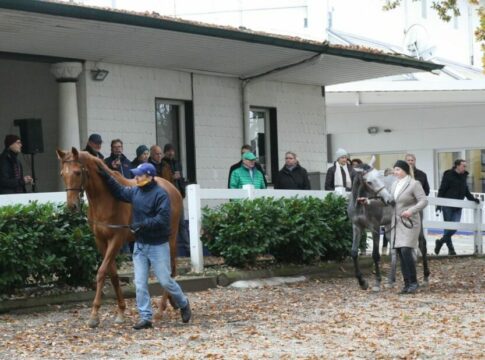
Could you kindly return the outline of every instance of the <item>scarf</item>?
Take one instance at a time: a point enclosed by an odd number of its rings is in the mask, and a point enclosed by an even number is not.
[[[397,182],[394,193],[394,199],[395,199],[399,196],[403,189],[409,178],[409,175],[408,175],[403,178],[397,181]]]
[[[341,166],[337,160],[334,164],[335,168],[334,181],[334,188],[339,187],[344,187],[350,190],[352,186],[351,182],[351,178],[348,169],[347,165]],[[344,172],[345,176],[345,185],[343,184],[343,180],[342,171]]]

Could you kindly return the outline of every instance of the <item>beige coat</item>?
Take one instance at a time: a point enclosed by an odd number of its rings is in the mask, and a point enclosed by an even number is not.
[[[396,197],[394,199],[396,203],[395,206],[392,219],[392,228],[391,235],[392,243],[394,248],[406,247],[417,248],[418,246],[418,239],[421,227],[420,215],[420,211],[424,209],[428,203],[426,196],[420,182],[409,177],[399,193],[394,195],[398,181],[394,182],[391,189],[391,194]],[[404,222],[401,219],[401,213],[406,210],[411,211],[413,215],[408,219],[403,218]],[[407,226],[411,226],[409,219],[412,221],[412,227],[408,228]]]

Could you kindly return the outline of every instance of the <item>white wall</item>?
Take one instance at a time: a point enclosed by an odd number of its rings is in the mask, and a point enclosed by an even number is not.
[[[2,152],[4,147],[3,142],[5,135],[11,133],[20,135],[19,128],[13,125],[13,119],[32,118],[42,118],[42,123],[44,146],[44,153],[35,155],[35,168],[37,180],[37,191],[41,192],[56,190],[56,186],[58,175],[57,159],[55,154],[57,135],[58,101],[58,87],[54,77],[50,72],[50,64],[24,61],[0,60],[0,139]],[[18,158],[22,161],[25,174],[31,174],[30,155],[24,155],[20,154]]]
[[[434,159],[436,150],[485,148],[485,122],[483,118],[485,111],[485,100],[481,103],[455,103],[451,102],[422,104],[392,104],[384,105],[386,97],[396,97],[391,93],[380,93],[381,104],[363,104],[359,106],[351,105],[331,105],[332,94],[329,94],[329,102],[327,106],[327,129],[332,138],[332,145],[334,152],[337,147],[342,147],[351,153],[411,152],[416,154],[418,167],[425,171],[430,179],[431,188],[437,185],[435,177]],[[377,126],[380,130],[378,134],[368,135],[367,128],[371,126]],[[451,96],[449,92],[441,92],[442,97]],[[390,129],[391,133],[385,133],[382,129]],[[434,96],[440,96],[440,92],[434,92]],[[426,92],[420,95],[426,98]],[[402,98],[410,95],[401,94]],[[416,93],[412,96],[421,96]]]

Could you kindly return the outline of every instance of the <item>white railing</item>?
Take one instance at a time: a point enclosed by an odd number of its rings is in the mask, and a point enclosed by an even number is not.
[[[310,196],[324,199],[331,191],[289,190],[276,190],[272,189],[256,190],[252,185],[247,185],[242,189],[201,189],[199,185],[195,184],[187,187],[191,257],[192,271],[201,273],[203,269],[203,252],[200,237],[202,214],[201,200],[251,199],[261,197],[272,197],[276,198],[297,196],[304,197]],[[467,200],[455,200],[435,197],[437,191],[432,191],[428,197],[429,205],[424,212],[424,220],[423,224],[426,229],[455,229],[465,231],[470,231],[474,233],[474,254],[483,254],[483,245],[482,234],[484,219],[483,205]],[[37,193],[0,195],[0,206],[19,204],[27,204],[33,201],[44,202],[64,203],[66,199],[66,192]],[[442,206],[452,206],[464,208],[461,222],[444,222],[441,215],[435,216],[435,210],[437,205]],[[483,202],[485,194],[476,194]]]
[[[272,197],[276,198],[285,197],[293,197],[298,196],[303,197],[310,196],[324,199],[331,191],[277,190],[270,189],[262,190],[257,190],[251,185],[245,185],[243,189],[201,189],[199,185],[195,184],[187,186],[191,259],[192,271],[197,272],[202,272],[204,267],[203,258],[203,250],[200,238],[202,214],[201,200],[251,199],[261,197]],[[438,198],[432,196],[428,197],[429,205],[425,212],[423,224],[424,228],[443,229],[454,229],[474,232],[474,254],[483,254],[483,242],[482,240],[483,218],[482,204],[477,204],[473,201]],[[472,221],[466,222],[445,222],[441,219],[436,220],[435,211],[437,205],[442,206],[451,206],[463,208],[465,214],[468,212],[473,214]]]

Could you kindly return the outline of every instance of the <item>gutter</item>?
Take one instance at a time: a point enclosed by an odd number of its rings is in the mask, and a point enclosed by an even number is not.
[[[442,65],[417,60],[410,58],[384,54],[379,54],[358,50],[333,47],[326,43],[319,43],[302,40],[298,41],[272,35],[263,35],[259,33],[247,32],[238,30],[191,23],[135,14],[127,12],[115,11],[70,4],[65,4],[35,0],[0,0],[0,9],[5,9],[49,15],[133,26],[185,33],[219,38],[250,43],[281,47],[304,51],[314,52],[319,54],[324,53],[331,55],[358,59],[360,60],[412,68],[427,71],[442,69]]]

